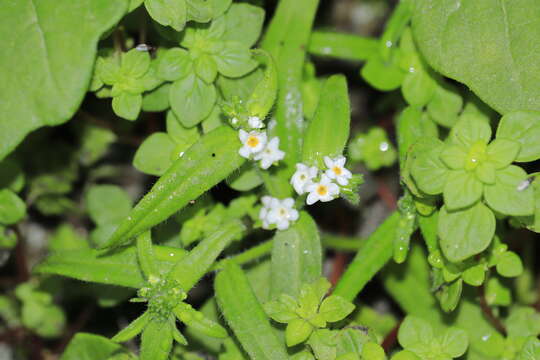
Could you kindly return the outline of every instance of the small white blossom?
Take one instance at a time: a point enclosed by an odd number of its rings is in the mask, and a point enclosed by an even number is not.
[[[239,120],[235,117],[231,119],[231,124],[233,125],[237,125]]]
[[[352,176],[352,174],[349,170],[344,167],[346,160],[345,156],[339,156],[333,159],[325,155],[324,161],[328,169],[325,174],[331,179],[335,179],[339,185],[344,186],[348,184],[349,180]]]
[[[263,228],[269,229],[271,225],[276,225],[277,229],[284,230],[288,228],[290,224],[298,219],[299,215],[298,211],[294,207],[294,201],[292,198],[288,198],[281,200],[268,196],[264,196],[262,199],[263,207],[259,214],[259,218],[262,220]]]
[[[312,179],[317,176],[318,170],[316,167],[308,167],[307,165],[300,163],[296,163],[296,171],[293,175],[290,181],[294,188],[296,192],[300,195],[304,194],[306,191],[306,187],[312,183]]]
[[[255,116],[250,116],[248,119],[248,124],[251,128],[256,129],[260,129],[264,127],[264,124],[259,117]]]
[[[241,129],[239,131],[239,137],[242,143],[243,143],[243,147],[239,151],[239,153],[242,157],[249,158],[251,154],[255,154],[263,150],[267,142],[267,136],[265,132],[259,132],[255,131],[247,132]]]
[[[315,182],[306,187],[306,191],[309,192],[306,202],[309,205],[311,205],[318,201],[327,202],[333,200],[339,193],[340,189],[336,184],[332,182],[330,178],[323,173],[319,182]]]
[[[260,160],[260,165],[262,169],[267,169],[275,162],[282,160],[285,156],[285,152],[279,150],[279,138],[274,136],[268,143],[265,148],[254,156],[254,160]]]

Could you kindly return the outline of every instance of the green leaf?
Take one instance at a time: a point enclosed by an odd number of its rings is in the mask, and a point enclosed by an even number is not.
[[[489,144],[486,151],[488,157],[488,161],[494,165],[496,169],[500,169],[504,168],[509,165],[514,161],[515,161],[517,156],[520,151],[520,144],[514,141],[501,138],[497,138]]]
[[[405,160],[408,152],[413,144],[415,144],[420,138],[425,137],[438,138],[438,131],[437,127],[433,121],[421,111],[411,106],[405,108],[398,118],[397,123],[397,138],[399,153],[399,157],[400,167],[403,169],[405,165]]]
[[[128,242],[131,238],[161,222],[184,207],[189,201],[194,200],[206,191],[228,176],[232,172],[243,164],[244,160],[238,153],[241,144],[235,131],[228,127],[223,126],[216,129],[203,136],[199,141],[189,148],[181,158],[175,161],[167,171],[156,183],[149,192],[134,208],[129,215],[122,223],[105,246],[116,246],[122,243]]]
[[[15,192],[18,192],[22,190],[25,184],[25,176],[19,163],[14,159],[10,157],[0,161],[0,169],[3,169],[0,173],[0,189],[8,188]]]
[[[162,321],[151,319],[144,329],[141,337],[140,360],[167,360],[172,349],[173,343],[173,324],[168,320]]]
[[[486,295],[485,295],[488,305],[497,306],[509,306],[512,302],[512,294],[511,290],[508,285],[501,281],[499,277],[494,276],[489,279],[487,283],[485,291]]]
[[[287,323],[299,317],[294,311],[295,308],[291,309],[285,304],[279,300],[273,300],[264,304],[264,309],[267,315],[272,319],[277,322],[282,323]]]
[[[170,26],[177,31],[181,31],[183,30],[187,20],[187,8],[185,0],[145,0],[144,3],[147,10],[150,15],[155,21],[164,26]]]
[[[203,54],[195,60],[194,65],[194,70],[198,77],[199,77],[208,84],[213,83],[218,74],[218,70],[216,62],[210,55]]]
[[[217,66],[217,70],[223,75],[229,77],[240,77],[254,70],[257,65],[256,61],[252,59],[251,53],[248,47],[237,41],[229,41],[223,43],[223,49],[213,57]]]
[[[481,252],[487,248],[491,242],[495,231],[495,217],[490,209],[480,202],[473,206],[463,210],[450,212],[444,205],[439,213],[438,234],[440,238],[440,246],[446,258],[452,262],[458,262]]]
[[[484,185],[484,197],[488,205],[494,210],[506,215],[519,216],[527,216],[534,214],[534,190],[530,185],[523,190],[520,186],[527,178],[527,173],[520,167],[512,165],[504,169],[496,171],[496,179],[494,185]]]
[[[157,176],[163,175],[171,166],[174,160],[173,156],[174,154],[175,144],[171,138],[167,133],[157,132],[146,138],[136,151],[133,161],[133,166],[138,170],[144,173]]]
[[[253,52],[256,57],[265,67],[263,78],[261,80],[254,89],[250,96],[246,106],[250,115],[259,117],[261,119],[265,119],[275,103],[278,89],[278,78],[276,65],[270,54],[263,50],[254,50]]]
[[[143,314],[131,322],[124,328],[114,336],[111,339],[111,341],[118,342],[124,342],[129,340],[133,338],[142,332],[147,324],[151,321],[151,314],[146,310]]]
[[[321,91],[320,100],[316,110],[315,116],[309,124],[304,137],[303,154],[302,159],[306,164],[315,165],[319,168],[324,168],[324,156],[334,157],[341,155],[349,137],[350,119],[350,105],[348,96],[347,83],[345,77],[341,75],[333,75],[326,80]]]
[[[429,73],[421,69],[419,69],[414,72],[407,73],[404,78],[401,89],[403,96],[407,102],[409,104],[416,107],[422,107],[429,103],[434,95],[436,87],[436,83],[431,77]]]
[[[310,336],[314,329],[312,325],[306,320],[297,318],[288,323],[285,332],[286,343],[288,347],[291,347],[299,344],[307,340],[309,336]]]
[[[470,285],[475,286],[480,286],[484,282],[485,278],[486,268],[485,264],[480,263],[469,268],[462,273],[462,277],[463,281]]]
[[[60,358],[60,360],[100,360],[107,359],[114,354],[126,352],[121,346],[106,338],[98,335],[80,332],[75,335]]]
[[[347,300],[352,301],[369,281],[390,259],[392,255],[392,244],[394,240],[395,230],[399,221],[400,217],[398,212],[393,212],[377,229],[377,230],[366,239],[353,260],[345,272],[336,285],[333,294],[341,296]]]
[[[284,360],[289,359],[286,350],[282,343],[275,335],[269,321],[255,295],[245,275],[239,266],[233,263],[228,263],[223,270],[216,277],[215,284],[215,288],[218,304],[225,319],[246,351],[252,359],[261,359]]]
[[[438,81],[434,94],[427,106],[427,112],[434,121],[440,125],[449,128],[453,127],[458,120],[458,115],[461,110],[463,105],[463,101],[456,87],[444,81]]]
[[[233,3],[225,15],[226,29],[222,37],[222,41],[236,41],[241,43],[249,48],[256,44],[262,29],[265,13],[263,8],[246,3]]]
[[[117,251],[104,253],[101,251],[87,248],[74,250],[57,251],[50,255],[41,263],[34,268],[33,271],[40,274],[55,274],[69,277],[84,281],[95,282],[105,284],[116,285],[134,288],[140,288],[145,286],[146,282],[140,270],[135,247],[129,247]],[[153,249],[157,266],[163,276],[182,258],[186,255],[186,251],[182,249],[162,246],[154,246]]]
[[[172,48],[165,51],[158,63],[157,75],[161,78],[168,81],[174,81],[188,76],[192,71],[193,64],[188,51],[180,48]]]
[[[222,338],[226,338],[228,335],[226,330],[222,326],[215,322],[207,318],[200,312],[196,310],[190,305],[182,302],[173,310],[178,319],[195,330],[201,333],[211,337]]]
[[[161,112],[167,110],[169,107],[169,95],[171,84],[167,83],[160,86],[154,90],[150,92],[144,94],[142,102],[142,110],[149,112]]]
[[[118,116],[127,120],[133,121],[136,120],[140,112],[142,105],[142,95],[136,94],[123,93],[118,96],[113,97],[112,102],[112,106],[114,113]]]
[[[435,195],[443,192],[448,172],[448,170],[441,160],[440,156],[443,149],[443,144],[440,140],[426,137],[421,139],[411,150],[411,169],[410,167],[411,174],[419,188],[428,195]]]
[[[123,219],[130,212],[132,205],[132,201],[128,194],[120,187],[115,185],[93,185],[88,190],[85,196],[86,208],[91,218],[97,225],[101,225],[111,223],[117,223]]]
[[[222,15],[231,6],[232,0],[210,0],[213,12],[213,17],[215,18]]]
[[[539,358],[540,356],[540,340],[537,339],[531,336],[523,346],[516,360],[534,360]]]
[[[495,183],[496,177],[496,171],[495,167],[492,162],[484,161],[483,160],[474,170],[474,174],[478,180],[485,184],[489,184],[490,185]]]
[[[500,257],[497,263],[496,267],[497,271],[501,276],[508,277],[516,277],[522,274],[523,270],[523,264],[519,256],[515,253],[511,251],[505,251]]]
[[[121,71],[122,75],[133,78],[139,78],[143,76],[148,70],[150,66],[151,60],[149,53],[147,52],[140,51],[136,49],[132,49],[127,52],[121,54]]]
[[[361,76],[372,86],[378,90],[383,91],[389,91],[397,89],[402,84],[405,74],[400,68],[398,64],[398,59],[394,56],[387,62],[383,60],[378,56],[376,56],[368,60],[361,70]]]
[[[517,110],[540,110],[540,85],[538,81],[540,74],[538,67],[530,65],[540,62],[540,49],[533,45],[540,34],[540,23],[530,22],[531,14],[537,14],[540,9],[540,4],[534,0],[525,0],[518,3],[504,1],[496,5],[490,0],[461,3],[459,7],[455,1],[443,2],[435,0],[422,0],[417,2],[413,18],[413,28],[416,42],[428,62],[436,71],[465,84],[484,101],[501,113]]]
[[[341,59],[353,61],[364,61],[377,55],[379,43],[377,39],[361,37],[356,35],[318,30],[312,32],[308,49],[310,53],[314,55],[334,57]]]
[[[274,298],[283,293],[297,297],[303,283],[311,283],[320,278],[322,271],[322,253],[318,230],[316,224],[309,214],[301,211],[299,219],[286,230],[276,232],[273,242],[272,259],[271,293]]]
[[[26,40],[16,46],[9,46],[10,51],[2,51],[0,58],[0,75],[3,80],[0,91],[3,95],[0,110],[4,119],[0,124],[0,161],[30,132],[45,125],[51,126],[63,123],[70,119],[78,108],[87,90],[91,77],[96,54],[96,46],[102,34],[111,28],[124,14],[127,9],[127,1],[85,0],[74,2],[70,0],[45,0],[37,2],[29,0],[11,2],[0,8],[0,18],[4,19],[0,26],[0,34],[16,34]],[[35,79],[40,79],[38,87]],[[15,83],[17,91],[13,88]]]
[[[212,10],[211,3],[205,0],[185,0],[187,5],[188,16],[188,20],[193,20],[199,22],[205,23],[211,20],[213,14]]]
[[[467,207],[478,201],[482,197],[483,184],[475,177],[473,172],[462,170],[452,170],[448,172],[443,193],[444,201],[446,208],[450,211]]]
[[[199,140],[200,136],[199,131],[197,127],[189,128],[184,127],[178,120],[172,111],[168,111],[166,118],[166,129],[167,133],[171,139],[175,142],[174,155],[179,157],[193,144]]]
[[[19,196],[9,189],[5,188],[0,190],[0,224],[7,225],[15,224],[21,220],[26,216],[26,205],[23,200],[20,199]]]
[[[519,153],[514,161],[525,162],[533,161],[540,158],[540,145],[538,141],[540,137],[540,112],[530,111],[520,111],[507,114],[501,118],[501,120],[497,129],[497,138],[513,140],[521,144]]]
[[[464,169],[467,155],[466,149],[457,145],[451,145],[445,145],[440,155],[441,160],[451,169],[456,170]]]
[[[414,353],[410,351],[406,350],[403,350],[396,353],[396,354],[392,356],[391,360],[421,360],[421,358],[419,357]]]
[[[467,334],[464,330],[456,328],[451,327],[444,332],[441,337],[441,347],[445,353],[449,355],[453,358],[456,358],[461,356],[466,352],[468,345],[469,340]]]
[[[198,124],[209,115],[217,98],[215,87],[211,84],[207,84],[201,79],[193,74],[191,74],[186,77],[178,80],[173,83],[170,90],[170,97],[169,99],[172,109],[179,120],[185,127],[191,127]]]
[[[535,311],[533,307],[516,306],[510,308],[510,314],[505,322],[509,337],[522,337],[537,336],[540,332],[540,314]]]
[[[328,322],[334,322],[339,321],[343,319],[349,315],[354,309],[355,305],[338,295],[332,295],[324,299],[320,307],[319,312],[324,318]]]
[[[424,347],[425,347],[433,341],[434,337],[433,330],[430,324],[426,321],[418,317],[408,315],[400,326],[398,334],[398,340],[400,345],[404,348],[413,352],[422,351]]]
[[[491,134],[492,134],[490,125],[486,121],[478,119],[478,117],[470,115],[460,117],[460,119],[451,130],[449,138],[452,143],[465,148],[468,149],[477,143],[480,142],[488,144],[491,139]]]

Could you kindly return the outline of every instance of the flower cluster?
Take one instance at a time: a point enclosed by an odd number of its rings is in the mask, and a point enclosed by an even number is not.
[[[298,211],[294,207],[294,200],[291,198],[286,198],[281,200],[270,196],[263,196],[262,199],[263,206],[260,211],[259,218],[262,220],[263,228],[270,229],[274,224],[278,230],[284,230],[288,228],[290,224],[298,219],[299,215]]]
[[[296,171],[291,179],[291,183],[298,194],[301,195],[308,193],[306,204],[311,205],[318,201],[327,202],[336,198],[340,192],[340,186],[345,186],[349,184],[349,181],[352,177],[352,173],[344,167],[346,160],[345,156],[339,156],[333,159],[325,155],[324,160],[327,169],[323,171],[314,166],[310,167],[301,163],[296,164]]]
[[[263,169],[267,169],[274,163],[283,159],[285,155],[285,153],[279,149],[279,137],[274,137],[269,140],[266,131],[260,130],[264,127],[264,123],[257,117],[251,116],[248,120],[248,124],[251,129],[249,132],[243,129],[239,129],[239,137],[243,145],[238,152],[242,157],[255,160],[256,161],[260,161],[260,167]],[[234,125],[238,124],[238,119],[234,118],[230,121]]]

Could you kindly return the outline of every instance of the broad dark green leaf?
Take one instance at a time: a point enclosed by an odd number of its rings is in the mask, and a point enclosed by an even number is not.
[[[273,239],[272,262],[271,293],[274,298],[284,293],[294,296],[298,296],[302,284],[307,283],[311,283],[320,278],[322,271],[322,251],[317,226],[309,214],[302,211],[297,222],[291,225],[289,229],[282,231],[277,231]]]
[[[128,217],[124,220],[105,246],[116,246],[129,241],[135,236],[165,220],[170,216],[184,207],[189,201],[194,200],[222,180],[226,178],[229,174],[242,165],[245,160],[238,154],[238,150],[241,146],[237,133],[229,127],[222,126],[208,133],[186,151],[182,157],[176,160],[163,176],[157,181],[150,191],[134,208]]]
[[[418,0],[413,17],[413,30],[417,43],[429,64],[440,73],[465,84],[471,89],[485,102],[501,113],[519,110],[540,110],[540,67],[534,65],[540,63],[540,49],[537,45],[537,40],[540,36],[540,22],[533,20],[540,16],[540,3],[535,0],[505,1],[486,0],[468,1],[451,0],[447,1],[431,0]]]
[[[231,262],[226,265],[225,269],[218,274],[215,281],[215,290],[219,306],[225,319],[242,345],[244,349],[249,355],[251,359],[258,360],[285,360],[289,358],[283,343],[275,336],[273,329],[261,305],[255,296],[247,278],[239,266]]]
[[[57,125],[68,121],[78,108],[89,85],[96,54],[96,45],[102,34],[113,26],[125,13],[128,3],[124,0],[82,0],[78,1],[66,0],[6,0],[0,8],[0,34],[18,34],[5,39],[4,49],[0,55],[0,76],[3,80],[0,89],[2,96],[0,111],[4,120],[0,122],[0,159],[4,158],[28,133],[42,126]]]
[[[440,239],[440,246],[446,258],[452,262],[458,262],[466,259],[481,252],[487,248],[491,242],[495,231],[495,217],[492,211],[480,202],[473,206],[463,210],[450,212],[444,205],[440,211],[438,225],[438,232]]]

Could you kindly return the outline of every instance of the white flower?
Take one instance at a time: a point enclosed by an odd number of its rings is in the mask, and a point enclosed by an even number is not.
[[[255,129],[259,129],[264,127],[264,125],[260,118],[256,116],[250,116],[248,119],[248,123],[251,128]]]
[[[263,150],[266,144],[267,140],[267,136],[265,132],[259,132],[255,131],[247,132],[241,129],[239,131],[239,137],[242,143],[243,143],[243,147],[239,151],[239,153],[242,157],[249,158],[251,154],[255,154]]]
[[[299,215],[298,211],[294,207],[294,201],[292,198],[288,198],[281,200],[268,196],[264,196],[262,199],[263,207],[260,211],[259,216],[263,224],[263,228],[269,229],[271,225],[276,225],[277,229],[284,230],[288,228],[290,224],[298,219]]]
[[[344,166],[346,159],[344,156],[339,156],[333,159],[325,155],[324,161],[328,169],[325,174],[331,179],[335,179],[340,186],[344,186],[348,184],[349,180],[352,176],[352,173],[347,169]]]
[[[254,160],[261,160],[260,165],[262,169],[267,169],[275,162],[283,159],[286,153],[280,150],[279,149],[279,138],[274,136],[268,143],[265,148],[254,156]]]
[[[304,194],[306,187],[312,183],[312,179],[317,176],[318,170],[316,167],[309,167],[301,163],[296,163],[296,171],[293,175],[290,181],[294,188],[296,192],[300,195]]]
[[[306,191],[309,192],[306,202],[309,205],[311,205],[318,201],[327,202],[333,200],[339,193],[339,188],[336,184],[332,182],[330,178],[323,173],[319,182],[312,183],[312,184],[306,187]]]
[[[234,116],[231,120],[231,124],[233,125],[237,125],[238,123],[238,119],[235,117]]]

